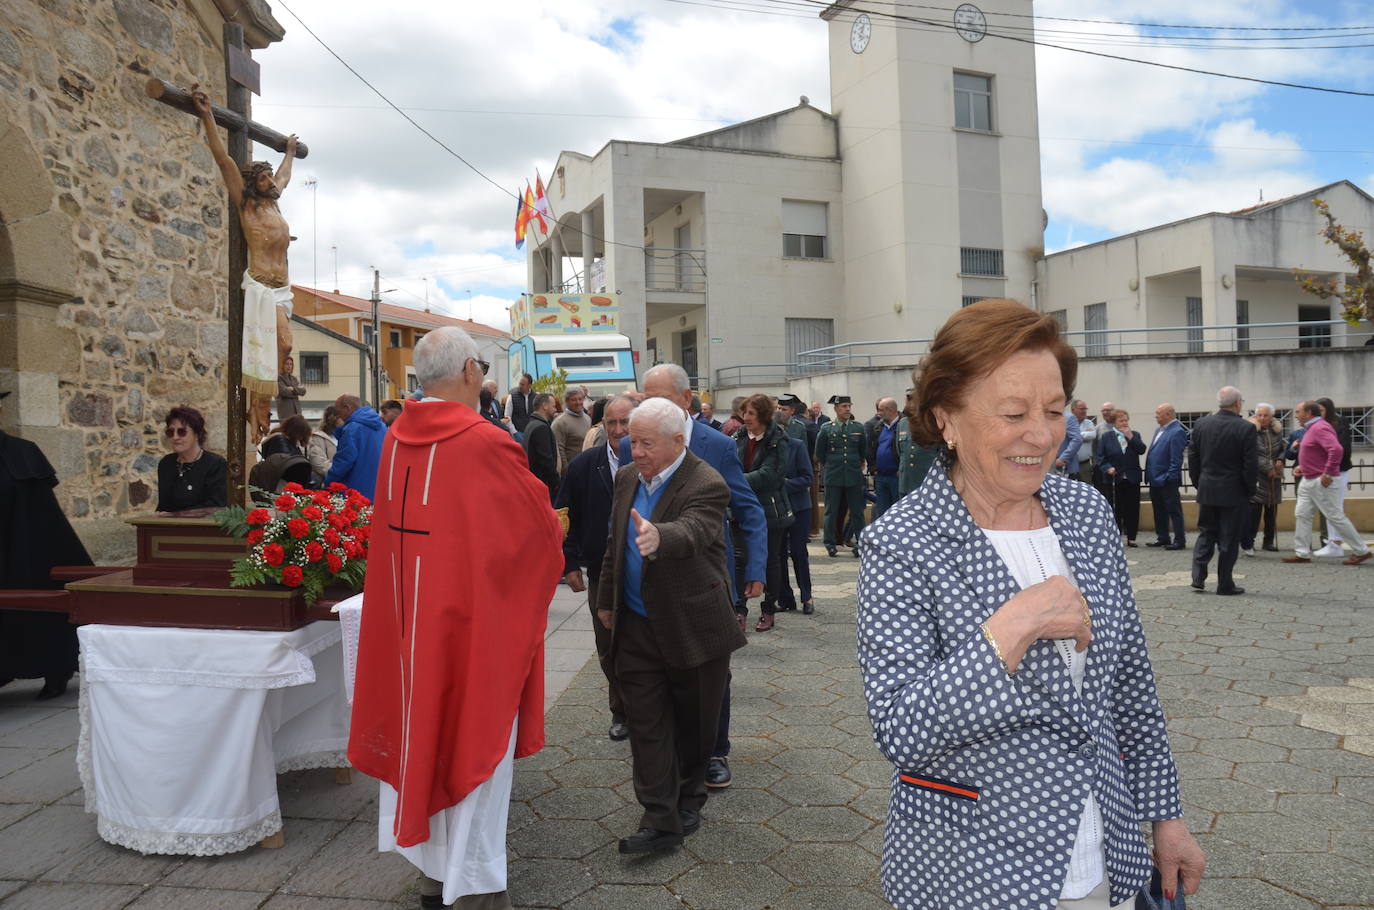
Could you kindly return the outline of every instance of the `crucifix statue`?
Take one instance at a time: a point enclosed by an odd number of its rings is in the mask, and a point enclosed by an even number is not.
[[[289,228],[276,203],[289,181],[293,159],[307,157],[308,149],[293,136],[285,136],[249,118],[249,93],[258,91],[258,65],[244,50],[242,25],[226,23],[224,33],[227,96],[224,108],[214,103],[194,85],[190,91],[152,77],[144,88],[150,98],[201,119],[210,148],[228,191],[230,206],[238,215],[229,221],[229,337],[227,415],[228,502],[243,503],[245,488],[245,420],[257,443],[268,430],[272,397],[292,344],[290,322],[292,299],[287,267]],[[274,171],[267,163],[249,161],[250,139],[286,154],[280,167]],[[227,149],[218,136],[218,127],[227,129]]]

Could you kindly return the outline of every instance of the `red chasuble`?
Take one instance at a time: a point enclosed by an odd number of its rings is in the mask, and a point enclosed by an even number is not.
[[[520,717],[515,757],[531,755],[543,747],[543,641],[549,605],[563,567],[562,532],[543,485],[529,471],[523,450],[510,436],[461,403],[409,402],[386,436],[377,478],[348,757],[356,768],[393,786],[399,794],[394,833],[399,846],[411,846],[429,839],[429,816],[460,802],[491,775],[508,749],[512,724]]]

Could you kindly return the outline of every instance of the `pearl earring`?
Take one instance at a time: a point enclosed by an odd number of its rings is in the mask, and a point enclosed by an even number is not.
[[[947,449],[950,451],[955,451],[957,447],[957,443],[952,440],[946,440]]]

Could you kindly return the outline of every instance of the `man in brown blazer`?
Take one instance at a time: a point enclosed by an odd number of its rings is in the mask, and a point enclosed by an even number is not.
[[[633,784],[644,811],[638,832],[619,841],[619,852],[630,854],[672,849],[697,830],[707,794],[705,783],[732,652],[746,643],[732,607],[721,527],[731,491],[718,472],[685,448],[682,409],[665,399],[649,399],[631,413],[630,434],[633,465],[622,466],[616,476],[610,522],[611,534],[597,588],[597,618],[612,631],[611,662],[622,695],[633,758]]]

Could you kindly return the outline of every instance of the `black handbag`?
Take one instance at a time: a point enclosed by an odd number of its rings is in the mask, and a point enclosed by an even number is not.
[[[1134,910],[1187,910],[1184,899],[1181,878],[1177,881],[1173,900],[1166,898],[1163,892],[1161,875],[1157,866],[1153,871],[1149,887],[1136,896]]]

